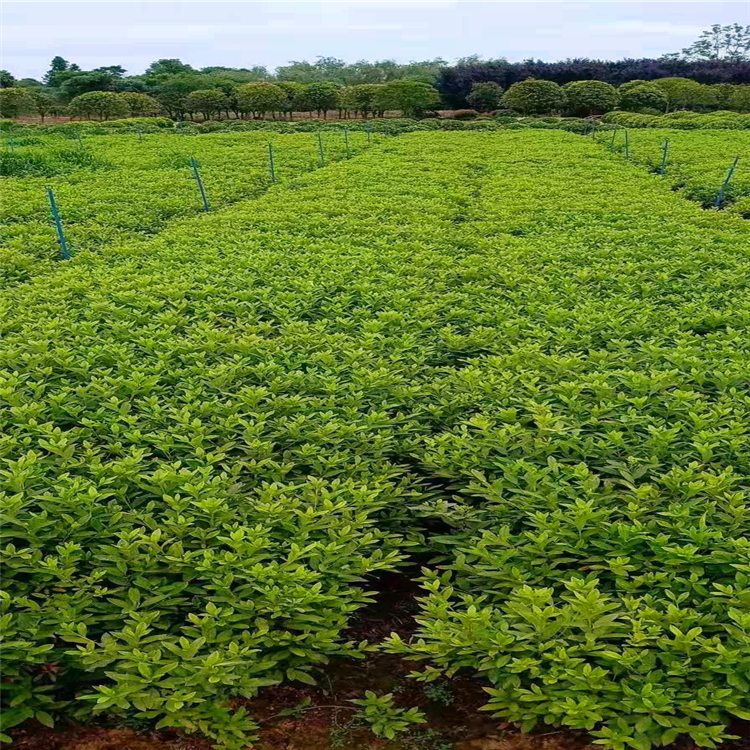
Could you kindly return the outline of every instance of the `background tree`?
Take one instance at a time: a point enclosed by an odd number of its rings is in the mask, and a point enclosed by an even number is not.
[[[734,87],[734,91],[728,103],[729,109],[739,112],[744,113],[750,112],[750,85],[740,85]]]
[[[354,102],[354,110],[364,118],[367,118],[369,114],[374,114],[376,110],[375,103],[379,92],[384,84],[359,84],[349,88]]]
[[[91,72],[98,73],[104,73],[118,78],[122,78],[126,71],[122,66],[118,65],[114,65],[112,66],[108,66],[96,68]]]
[[[50,114],[56,114],[61,108],[60,103],[50,94],[43,91],[33,90],[29,92],[33,102],[34,109],[41,119],[42,123],[45,121],[45,117]]]
[[[337,107],[340,120],[343,116],[348,119],[353,111],[356,111],[356,98],[352,87],[344,87],[339,89],[337,99]]]
[[[166,76],[159,84],[154,86],[155,97],[171,117],[177,119],[183,119],[188,111],[187,104],[187,96],[192,92],[204,88],[204,79],[201,75],[189,74],[182,74],[171,76]]]
[[[100,120],[127,116],[129,112],[127,103],[120,94],[115,92],[96,91],[83,94],[72,100],[69,105],[69,111],[76,116],[83,116],[88,118],[95,117]]]
[[[669,111],[684,109],[698,110],[711,108],[716,102],[715,96],[709,87],[688,78],[674,77],[659,79],[654,82],[666,93],[668,100],[668,107]]]
[[[155,115],[161,112],[161,105],[156,99],[146,94],[135,92],[122,92],[120,95],[121,99],[126,102],[131,116],[146,116]]]
[[[55,56],[51,62],[50,68],[44,76],[43,81],[46,85],[58,87],[67,76],[80,71],[80,67],[74,64],[72,65],[61,56]]]
[[[0,70],[0,88],[10,88],[14,86],[16,82],[15,78],[9,71],[5,70]]]
[[[303,111],[306,105],[305,98],[305,85],[291,81],[276,81],[276,85],[283,91],[285,98],[284,106],[282,111],[288,114],[291,121],[294,111]]]
[[[568,106],[580,117],[586,117],[597,114],[602,114],[614,110],[617,106],[619,98],[617,89],[610,84],[600,81],[578,81],[566,84],[563,88]]]
[[[476,110],[483,112],[487,112],[498,109],[503,95],[503,88],[496,83],[491,81],[490,82],[476,83],[472,84],[471,92],[467,97],[467,103]]]
[[[331,81],[324,81],[310,84],[306,87],[305,96],[305,100],[310,111],[315,111],[320,116],[321,114],[325,120],[328,110],[335,109],[337,105],[339,86]]]
[[[12,119],[29,112],[33,110],[34,104],[33,99],[29,92],[21,88],[10,87],[6,88],[0,88],[0,117]]]
[[[283,89],[274,84],[265,82],[243,84],[238,88],[238,99],[240,110],[247,113],[252,113],[254,117],[263,118],[266,113],[286,111],[287,105],[287,99]]]
[[[227,106],[227,101],[223,92],[219,89],[205,89],[193,91],[189,93],[186,98],[186,103],[187,111],[192,112],[198,112],[203,115],[204,119],[208,120],[218,112],[222,111]]]
[[[502,101],[503,105],[508,108],[525,115],[539,115],[559,112],[565,107],[566,101],[565,93],[558,84],[551,81],[539,80],[531,78],[512,85],[505,94]]]
[[[656,110],[660,112],[665,112],[668,105],[668,99],[664,90],[654,83],[643,82],[633,86],[629,86],[623,85],[619,90],[620,96],[619,107],[625,111],[638,112],[645,110]]]
[[[693,44],[678,53],[673,53],[666,58],[682,58],[688,60],[726,60],[736,62],[750,59],[750,25],[744,26],[735,23],[723,26],[719,24],[712,25],[709,30],[705,30]]]
[[[192,73],[196,71],[188,64],[183,63],[178,59],[160,59],[150,64],[143,75],[147,76],[174,75]]]
[[[63,98],[67,100],[71,100],[83,94],[91,92],[115,91],[119,89],[120,80],[115,76],[108,73],[100,72],[82,72],[78,73],[74,73],[63,82],[60,87],[60,93]]]
[[[403,117],[411,117],[419,114],[424,111],[432,110],[440,106],[441,102],[439,94],[433,86],[419,81],[403,80],[393,81],[384,85],[384,100],[387,104],[386,109],[395,109],[401,110]]]

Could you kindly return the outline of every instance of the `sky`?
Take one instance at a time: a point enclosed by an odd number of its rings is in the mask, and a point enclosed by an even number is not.
[[[293,60],[314,60],[318,55],[338,57],[350,62],[360,59],[392,59],[403,62],[441,57],[451,62],[460,57],[477,54],[485,58],[504,57],[512,61],[534,58],[551,61],[571,57],[618,59],[625,57],[654,57],[686,47],[711,23],[750,23],[750,2],[687,1],[661,2],[477,2],[470,0],[419,1],[343,0],[336,2],[155,2],[45,2],[4,0],[0,6],[0,68],[8,69],[17,77],[41,78],[56,54],[87,69],[119,63],[132,75],[140,73],[155,59],[178,58],[198,68],[215,65],[234,67],[267,66],[269,70]]]

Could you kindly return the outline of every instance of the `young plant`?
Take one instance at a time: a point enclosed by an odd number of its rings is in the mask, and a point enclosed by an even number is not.
[[[353,704],[363,707],[362,715],[376,736],[392,740],[396,735],[408,730],[412,725],[426,723],[426,719],[424,713],[414,707],[407,709],[395,707],[393,694],[379,696],[371,691],[366,691],[364,699],[350,699]]]

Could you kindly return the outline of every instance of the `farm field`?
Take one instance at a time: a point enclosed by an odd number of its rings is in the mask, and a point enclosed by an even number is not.
[[[128,240],[125,224],[106,237],[106,252],[86,252],[9,288],[3,296],[3,524],[5,688],[14,700],[3,727],[62,714],[90,723],[98,716],[203,734],[227,750],[269,739],[261,716],[267,691],[325,682],[327,670],[356,670],[376,649],[412,660],[418,686],[474,683],[495,720],[538,730],[587,730],[603,748],[647,750],[684,738],[706,748],[728,739],[731,722],[750,719],[750,389],[750,223],[729,212],[704,211],[654,175],[591,140],[560,131],[406,133],[313,172],[316,140],[296,175],[266,193],[239,183],[222,210],[165,220],[149,238]],[[393,580],[419,580],[415,629],[369,637],[361,619]],[[218,186],[222,138],[262,151],[266,142],[243,135],[192,138],[209,186]],[[140,172],[157,171],[162,157],[155,145]],[[114,163],[121,135],[97,152]],[[446,744],[464,750],[467,738],[446,733]]]
[[[111,136],[85,135],[78,141],[57,136],[16,135],[17,147],[3,154],[3,185],[2,250],[3,278],[6,283],[17,283],[50,268],[60,254],[50,217],[46,188],[52,186],[63,220],[68,241],[75,251],[98,251],[110,244],[149,238],[163,229],[170,221],[202,212],[204,206],[190,166],[190,157],[197,159],[211,209],[215,210],[235,202],[259,196],[271,186],[268,144],[273,143],[275,177],[279,183],[322,165],[316,135],[285,135],[273,133],[214,134],[192,137],[154,133]],[[347,146],[341,133],[325,133],[321,139],[326,163],[347,158]],[[366,133],[347,134],[349,156],[360,152],[369,144]],[[372,134],[373,143],[380,137]]]
[[[655,172],[661,172],[665,141],[670,140],[664,177],[672,187],[689,199],[698,201],[704,207],[713,207],[718,193],[735,158],[740,157],[722,201],[722,208],[745,218],[750,218],[750,131],[728,131],[706,130],[694,131],[672,130],[637,130],[628,132],[629,155],[631,160]],[[597,137],[600,143],[609,147],[611,143],[619,154],[625,155],[624,134],[619,133],[613,138],[613,134],[603,134]]]

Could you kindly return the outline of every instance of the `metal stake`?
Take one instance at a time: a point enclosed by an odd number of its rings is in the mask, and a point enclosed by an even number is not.
[[[723,201],[726,189],[732,177],[739,160],[740,156],[738,155],[735,159],[729,170],[717,196],[714,206],[718,209]]]
[[[210,211],[210,207],[204,188],[201,178],[197,162],[192,156],[190,159],[190,166],[192,167],[193,173],[199,189],[203,204],[204,210],[206,212]]]
[[[66,241],[61,220],[54,196],[52,188],[48,187],[46,190],[55,227],[61,254],[62,260],[69,260],[71,256]]]

